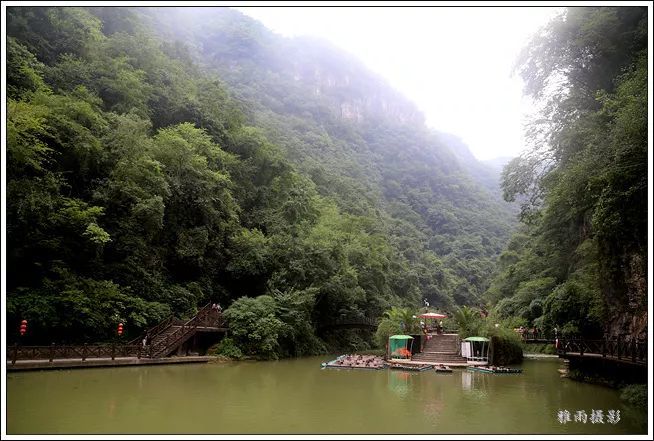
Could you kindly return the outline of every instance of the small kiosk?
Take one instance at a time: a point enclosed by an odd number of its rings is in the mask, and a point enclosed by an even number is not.
[[[479,365],[487,365],[489,360],[489,354],[490,342],[488,338],[477,336],[472,336],[464,339],[461,343],[461,356],[466,358],[468,364]]]
[[[413,337],[406,335],[394,335],[389,337],[388,352],[388,358],[391,359],[404,359],[402,360],[411,359],[411,352],[413,341]]]

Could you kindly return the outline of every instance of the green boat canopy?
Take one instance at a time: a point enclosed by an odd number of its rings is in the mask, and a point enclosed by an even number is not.
[[[393,335],[388,338],[392,340],[398,339],[396,340],[402,340],[413,339],[413,337],[406,335]]]
[[[470,336],[472,337],[465,338],[464,341],[478,341],[487,342],[490,340],[487,338],[476,336]]]

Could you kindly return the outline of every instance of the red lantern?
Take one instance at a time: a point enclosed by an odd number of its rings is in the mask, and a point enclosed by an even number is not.
[[[20,328],[20,332],[21,336],[24,336],[27,330],[27,320],[22,320],[21,323]]]
[[[123,332],[123,323],[119,323],[118,326],[117,332],[119,336],[121,336]]]

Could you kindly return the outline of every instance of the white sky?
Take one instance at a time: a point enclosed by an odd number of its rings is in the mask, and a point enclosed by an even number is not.
[[[286,36],[310,35],[324,38],[356,56],[372,70],[386,78],[390,84],[415,103],[425,113],[427,126],[456,135],[464,140],[478,159],[489,159],[501,156],[517,156],[522,149],[523,125],[531,108],[528,99],[522,97],[522,82],[518,76],[511,77],[511,71],[518,53],[534,33],[561,9],[552,7],[452,7],[430,8],[295,8],[237,7],[240,11],[260,21],[271,30]]]

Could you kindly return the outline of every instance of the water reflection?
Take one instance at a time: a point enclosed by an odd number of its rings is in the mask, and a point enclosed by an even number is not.
[[[462,389],[468,391],[472,390],[472,372],[464,371],[463,370],[461,380],[462,378]]]
[[[408,372],[397,371],[389,370],[389,377],[388,386],[390,390],[399,396],[403,398],[407,396],[410,390],[409,383],[411,379],[411,374]]]
[[[445,375],[432,372],[333,370],[320,370],[319,365],[325,359],[308,358],[274,362],[252,362],[217,364],[13,373],[8,375],[7,406],[7,428],[9,433],[196,433],[200,434],[259,433],[426,433],[521,433],[634,434],[647,432],[647,409],[627,409],[619,400],[619,391],[559,378],[559,361],[525,361],[520,375],[497,375],[461,370]],[[558,409],[578,410],[583,409],[620,409],[622,418],[619,424],[560,424],[556,417]]]
[[[116,402],[114,397],[112,397],[109,399],[108,406],[108,415],[111,419],[112,418],[115,416],[116,406]]]
[[[462,371],[462,381],[461,379],[462,388],[468,397],[478,400],[482,400],[488,397],[489,380],[490,376],[487,374],[464,370],[466,371]]]

